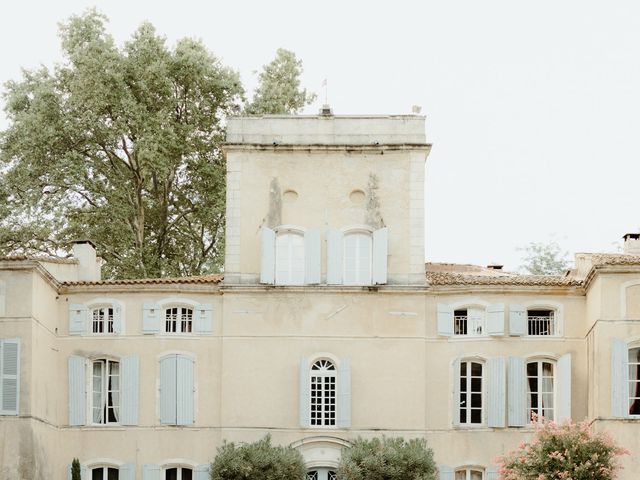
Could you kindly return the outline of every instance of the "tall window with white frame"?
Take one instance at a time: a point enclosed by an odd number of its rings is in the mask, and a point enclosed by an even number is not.
[[[629,348],[628,358],[629,378],[629,415],[640,416],[640,347]]]
[[[554,378],[555,364],[547,360],[535,360],[527,362],[526,366],[527,384],[527,412],[529,420],[534,421],[540,421],[544,418],[546,420],[554,420],[555,415],[554,400],[555,393],[554,386]]]
[[[311,368],[310,383],[310,422],[311,426],[336,426],[336,367],[330,360],[320,359],[313,363]]]
[[[193,472],[191,468],[187,467],[173,467],[165,469],[164,474],[164,480],[192,480],[193,476]]]
[[[91,470],[91,480],[119,480],[119,470],[116,468],[99,466],[101,467],[93,467]]]
[[[193,324],[193,311],[191,308],[183,307],[176,307],[165,308],[165,332],[170,333],[191,333]]]
[[[304,284],[305,276],[305,260],[304,239],[303,235],[292,232],[279,233],[276,237],[275,283],[282,285],[300,285]]]
[[[483,471],[476,468],[464,468],[455,470],[455,480],[483,480],[484,476]]]
[[[92,309],[92,333],[96,334],[109,333],[114,333],[114,311],[113,307],[100,307]]]
[[[344,268],[343,283],[346,285],[370,285],[372,282],[372,238],[370,234],[359,232],[351,233],[344,236],[344,253],[343,258]]]
[[[462,361],[460,364],[459,379],[460,383],[459,388],[459,423],[462,425],[481,424],[483,416],[483,402],[482,395],[483,373],[483,364],[477,361]]]
[[[527,310],[527,327],[528,335],[535,336],[549,336],[556,335],[556,318],[554,310],[546,309],[534,309],[530,310]]]
[[[485,330],[485,313],[483,310],[476,308],[462,308],[454,311],[454,326],[453,331],[454,335],[477,336],[481,336]]]
[[[120,420],[120,365],[118,361],[107,359],[100,359],[92,361],[92,423],[97,424],[105,424],[118,423]]]

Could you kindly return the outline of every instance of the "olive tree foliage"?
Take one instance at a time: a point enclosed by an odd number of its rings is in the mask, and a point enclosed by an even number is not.
[[[71,465],[71,480],[81,480],[81,467],[78,459],[74,458]]]
[[[555,275],[560,274],[567,270],[570,266],[568,258],[568,252],[562,250],[559,244],[554,241],[548,243],[538,242],[531,242],[526,247],[518,249],[524,252],[524,263],[519,269],[525,273],[535,275]]]
[[[364,439],[358,438],[351,448],[343,450],[342,457],[338,468],[337,475],[340,480],[435,480],[437,476],[437,468],[433,458],[433,452],[427,445],[425,439],[416,439],[406,440],[402,438],[383,438]]]
[[[305,474],[305,468],[302,454],[292,447],[275,446],[271,444],[271,439],[269,435],[256,442],[236,445],[232,442],[226,442],[218,449],[217,454],[210,468],[210,480],[282,480],[303,479]]]
[[[272,62],[264,66],[262,72],[259,73],[259,85],[256,89],[251,103],[246,106],[245,110],[246,114],[294,114],[298,113],[307,105],[312,103],[317,96],[300,87],[300,77],[302,73],[302,61],[298,59],[294,53],[288,50],[281,48],[277,50],[276,57]]]

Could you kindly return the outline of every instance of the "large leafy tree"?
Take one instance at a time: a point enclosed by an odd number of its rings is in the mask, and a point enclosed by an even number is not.
[[[562,250],[559,244],[554,241],[548,243],[538,242],[532,242],[528,245],[520,250],[524,251],[524,264],[519,268],[525,273],[535,275],[555,275],[560,274],[567,270],[570,266],[567,252]]]

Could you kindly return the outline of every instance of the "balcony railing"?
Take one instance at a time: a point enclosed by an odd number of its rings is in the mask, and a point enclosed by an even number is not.
[[[454,335],[480,336],[483,335],[484,327],[484,319],[465,316],[454,316]]]
[[[555,319],[553,315],[546,316],[528,316],[528,335],[541,336],[556,335],[556,324]]]

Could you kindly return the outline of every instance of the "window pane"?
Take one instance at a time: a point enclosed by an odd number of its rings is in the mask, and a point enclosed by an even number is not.
[[[110,468],[108,470],[108,480],[118,480],[119,478],[119,471],[118,469]]]
[[[455,474],[455,480],[467,480],[466,471],[462,470],[463,471],[457,471]]]
[[[192,470],[189,468],[182,468],[182,476],[181,480],[192,480]]]
[[[103,467],[99,467],[92,470],[92,480],[104,480],[103,478],[103,474],[104,470]]]
[[[474,376],[482,376],[482,364],[473,362],[471,364],[471,375]]]
[[[481,409],[472,409],[471,412],[471,423],[476,424],[482,423],[481,413]]]
[[[538,363],[536,362],[532,362],[527,364],[527,375],[530,376],[537,376],[538,367]]]
[[[279,234],[276,238],[276,283],[281,284],[292,284],[299,285],[304,283],[304,268],[305,264],[304,253],[304,239],[302,235],[291,233]]]
[[[165,471],[165,480],[177,480],[178,478],[178,469],[176,468],[170,468]]]
[[[471,472],[470,480],[483,480],[483,474],[481,471],[473,470]]]

